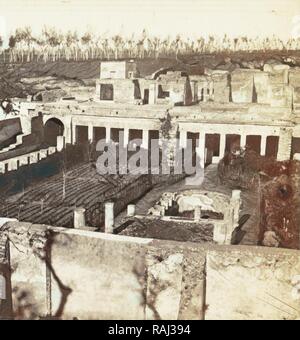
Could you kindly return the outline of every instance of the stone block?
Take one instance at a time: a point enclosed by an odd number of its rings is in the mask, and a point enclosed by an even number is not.
[[[218,85],[214,87],[214,102],[221,103],[228,103],[230,98],[230,90],[229,86],[220,86],[218,83]]]
[[[300,86],[300,69],[292,69],[291,71],[290,69],[289,76],[289,84],[295,88],[299,88]]]
[[[151,320],[155,319],[172,320],[177,320],[179,316],[182,286],[182,277],[183,273],[182,268],[183,258],[183,254],[179,253],[175,253],[173,254],[167,255],[165,259],[161,261],[155,256],[151,256],[148,260],[148,273],[146,319]]]
[[[48,152],[48,150],[46,149],[41,149],[39,152],[40,157],[39,155],[40,160],[47,158]]]
[[[54,154],[57,150],[56,151],[56,147],[49,147],[48,150],[48,155]]]
[[[295,153],[293,157],[294,160],[299,161],[300,161],[300,153]]]
[[[280,71],[274,71],[274,72],[269,74],[270,83],[273,84],[279,84],[277,85],[284,84],[288,84],[288,78],[289,78],[288,74],[288,70],[284,70]]]
[[[8,171],[13,171],[18,169],[18,159],[9,159],[8,162]]]
[[[249,70],[237,70],[233,72],[232,72],[231,76],[232,98],[233,102],[236,103],[251,103],[253,102],[254,86],[254,82],[253,71],[249,72]]]
[[[28,165],[28,156],[26,155],[24,156],[23,156],[19,158],[19,162],[20,166]]]
[[[226,244],[226,240],[227,230],[226,225],[223,223],[215,223],[213,233],[213,241],[221,245]]]
[[[293,96],[293,91],[292,87],[284,85],[276,85],[272,84],[274,85],[269,85],[268,89],[268,93],[269,103],[270,103],[272,107],[290,107],[292,106]]]
[[[258,72],[254,74],[254,83],[256,94],[257,99],[257,103],[262,104],[267,104],[269,103],[268,94],[269,78],[269,74],[266,72]]]
[[[293,100],[293,106],[295,110],[299,110],[300,108],[300,87],[294,87]]]
[[[0,165],[0,173],[3,173],[1,174],[5,173],[5,163],[1,162]]]
[[[140,320],[145,318],[145,252],[138,243],[128,242],[126,238],[116,246],[113,235],[106,235],[101,237],[100,233],[92,233],[85,231],[72,229],[69,233],[56,235],[53,243],[51,255],[52,264],[58,277],[64,285],[72,290],[63,309],[63,319],[77,319],[106,320]],[[52,275],[51,288],[52,311],[56,312],[61,302],[61,292],[56,281]]]
[[[29,155],[30,159],[30,164],[33,164],[38,162],[38,152],[33,152],[35,153],[32,153]]]
[[[213,73],[212,77],[213,85],[214,100],[215,102],[224,103],[228,103],[229,101],[230,93],[230,89],[228,85],[228,72],[222,72],[220,73]]]
[[[208,320],[294,320],[300,318],[299,299],[292,296],[295,289],[294,279],[300,272],[300,256],[298,252],[286,252],[282,249],[277,252],[273,251],[269,252],[264,248],[257,248],[255,252],[246,249],[226,251],[208,251],[207,258],[206,306],[208,306],[205,317]]]
[[[269,76],[270,83],[275,85],[275,84],[279,85],[280,84],[288,84],[289,80],[289,71],[290,67],[288,65],[280,64],[265,64],[264,67],[264,72],[266,72],[270,75]]]
[[[205,312],[205,281],[206,275],[205,271],[206,261],[206,257],[205,252],[193,249],[189,249],[184,252],[184,257],[182,266],[183,268],[182,289],[180,307],[179,315],[178,320],[203,320]]]

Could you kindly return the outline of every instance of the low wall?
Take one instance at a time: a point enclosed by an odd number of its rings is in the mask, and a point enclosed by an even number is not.
[[[300,298],[297,286],[300,282],[300,252],[292,250],[254,247],[201,245],[194,243],[184,243],[111,235],[87,231],[39,226],[26,223],[11,222],[5,225],[10,242],[10,262],[14,312],[16,318],[37,318],[50,316],[66,319],[250,319],[300,319]]]
[[[15,171],[19,169],[20,167],[28,165],[37,163],[40,161],[57,152],[57,148],[55,147],[48,147],[48,148],[35,151],[34,151],[30,153],[19,156],[14,157],[0,162],[0,174],[4,174],[11,171]]]

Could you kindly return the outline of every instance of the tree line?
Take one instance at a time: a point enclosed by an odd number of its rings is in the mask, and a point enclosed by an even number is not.
[[[74,61],[97,59],[143,58],[176,57],[179,55],[187,55],[211,53],[226,52],[251,51],[294,51],[300,49],[300,38],[294,38],[284,41],[275,36],[251,38],[243,36],[232,38],[225,34],[222,38],[214,36],[205,37],[201,36],[195,39],[189,38],[184,38],[178,35],[174,38],[168,37],[163,38],[149,35],[145,29],[141,34],[124,37],[120,35],[96,35],[91,32],[87,32],[81,35],[74,31],[69,31],[64,33],[52,27],[44,27],[40,35],[34,35],[30,27],[17,28],[14,33],[9,38],[8,47],[4,48],[3,37],[0,36],[0,55],[3,62],[10,62],[15,63],[22,62],[39,61],[76,60]]]

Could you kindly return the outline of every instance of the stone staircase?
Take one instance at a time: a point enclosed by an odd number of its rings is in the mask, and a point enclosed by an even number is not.
[[[16,142],[11,144],[8,146],[0,150],[0,154],[3,153],[10,151],[23,144],[23,138],[31,134],[32,132],[32,120],[33,118],[38,116],[38,114],[35,109],[36,109],[36,103],[28,102],[20,102],[14,104],[14,108],[20,113],[16,116],[7,116],[6,119],[17,118],[19,118],[21,124],[22,134],[18,135],[16,138]]]
[[[11,144],[7,147],[4,148],[0,150],[0,154],[3,153],[10,151],[23,144],[23,139],[24,137],[30,135],[28,134],[23,134],[23,133],[19,135],[16,138],[16,142],[12,144]]]

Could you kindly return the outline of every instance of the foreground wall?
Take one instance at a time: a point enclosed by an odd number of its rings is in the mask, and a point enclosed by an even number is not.
[[[282,249],[236,246],[203,246],[193,243],[183,243],[118,236],[71,229],[67,230],[33,225],[26,223],[12,222],[6,225],[10,242],[10,258],[14,313],[17,318],[36,318],[49,316],[67,319],[238,319],[300,319],[300,298],[297,286],[300,282],[300,252]]]

